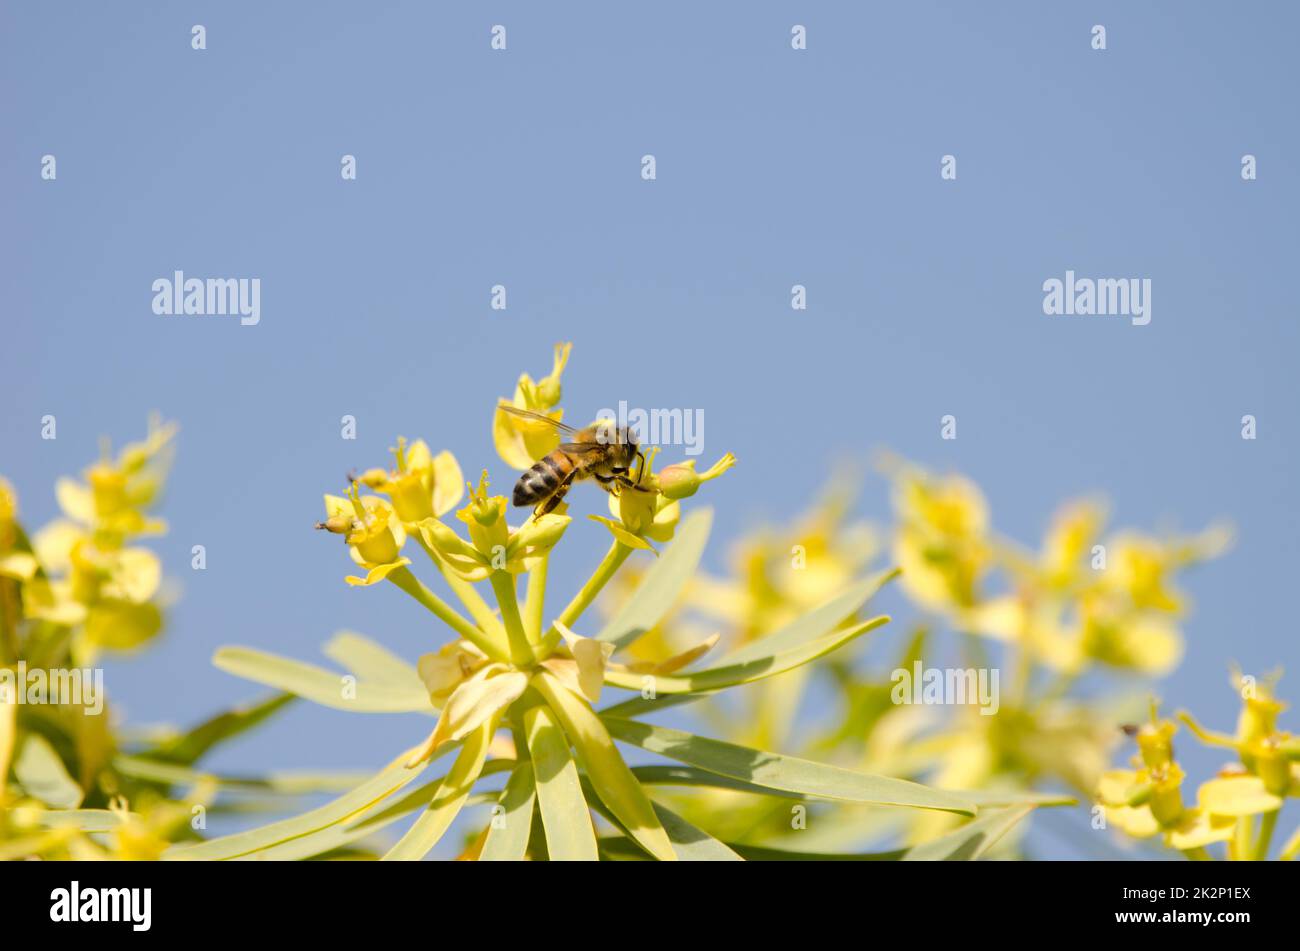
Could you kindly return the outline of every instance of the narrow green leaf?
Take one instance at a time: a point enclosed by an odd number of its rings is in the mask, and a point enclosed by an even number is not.
[[[360,772],[274,772],[262,775],[234,775],[214,773],[172,763],[153,760],[146,756],[119,755],[113,759],[114,767],[123,774],[146,780],[177,785],[193,785],[204,782],[215,782],[219,787],[231,790],[266,791],[288,795],[300,795],[324,792],[341,792],[354,788],[371,774]]]
[[[459,813],[484,767],[488,747],[496,727],[496,718],[489,718],[465,737],[461,750],[452,768],[437,789],[428,807],[395,845],[382,858],[387,861],[417,861],[423,859],[442,837]]]
[[[501,811],[494,810],[487,837],[479,859],[486,861],[519,861],[525,858],[529,841],[536,794],[533,763],[525,760],[515,767],[497,803]]]
[[[38,820],[43,826],[60,827],[70,826],[85,832],[104,832],[112,830],[121,824],[124,819],[139,819],[140,815],[133,813],[121,814],[105,809],[69,809],[65,810],[47,810],[38,815]]]
[[[605,725],[586,702],[571,692],[549,673],[541,672],[531,682],[558,718],[575,750],[579,763],[600,798],[644,848],[658,859],[674,860],[675,852],[645,792],[613,743]]]
[[[906,861],[972,861],[981,857],[1012,827],[1036,808],[1031,804],[999,809],[983,813],[976,819],[934,840],[910,848],[902,858]]]
[[[835,853],[805,852],[742,844],[733,844],[729,846],[746,861],[815,861],[819,862],[870,861],[896,861],[902,859],[907,851],[903,849],[870,853]]]
[[[609,716],[627,719],[633,719],[674,707],[695,702],[710,695],[705,693],[693,694],[664,694],[649,698],[638,696],[603,709],[600,713],[602,717]]]
[[[817,798],[931,809],[974,815],[976,807],[956,795],[903,780],[860,773],[837,767],[700,737],[678,730],[628,720],[602,717],[612,737],[680,762],[765,787],[799,793]]]
[[[183,733],[159,742],[144,755],[182,765],[192,765],[211,749],[261,724],[282,710],[296,699],[291,693],[280,693],[250,705],[236,707],[212,717]]]
[[[427,691],[421,683],[406,685],[360,680],[351,675],[344,675],[305,663],[245,647],[226,647],[218,650],[213,659],[214,664],[219,668],[240,677],[285,691],[328,707],[356,712],[419,712],[431,715],[436,714]]]
[[[694,574],[702,556],[712,526],[712,510],[702,507],[689,514],[677,528],[673,541],[649,569],[638,588],[595,638],[614,643],[618,648],[626,647],[654,627],[676,603],[684,587]]]
[[[652,805],[680,861],[736,861],[742,859],[733,849],[687,821],[662,804],[652,801]],[[596,840],[601,858],[619,860],[649,859],[653,857],[640,845],[614,813],[602,802],[589,781],[584,778],[582,782],[583,791],[593,808],[621,834],[617,836],[601,836]]]
[[[742,861],[741,856],[728,846],[687,821],[660,803],[654,803],[654,808],[674,848],[680,861]]]
[[[415,667],[380,644],[356,632],[344,631],[336,634],[324,646],[323,653],[342,666],[357,675],[359,679],[408,687],[414,685],[427,692]]]
[[[1042,806],[1067,806],[1076,805],[1078,801],[1076,797],[1067,793],[1056,793],[1027,790],[980,790],[976,791],[958,790],[953,793],[978,806],[983,816],[983,809],[1025,805]]]
[[[899,569],[892,569],[852,585],[842,593],[778,630],[741,646],[721,659],[719,663],[729,665],[743,664],[780,653],[825,636],[857,611],[887,583],[899,574]]]
[[[57,753],[41,735],[29,732],[23,741],[13,765],[14,775],[25,792],[48,806],[61,809],[72,809],[81,804],[84,795],[80,786],[68,773]]]
[[[604,679],[606,684],[631,690],[642,690],[648,678],[657,694],[674,694],[708,692],[757,681],[792,670],[827,654],[867,632],[884,625],[890,620],[888,616],[880,616],[810,641],[806,641],[768,655],[756,656],[740,662],[730,662],[702,670],[678,675],[650,675],[628,671],[607,670]]]
[[[532,758],[538,802],[544,828],[549,858],[559,861],[593,861],[598,859],[595,836],[586,799],[583,794],[576,765],[570,753],[569,742],[550,709],[542,703],[525,711],[524,722],[529,752]]]
[[[811,798],[800,793],[770,788],[689,766],[655,764],[632,767],[633,773],[644,786],[675,786],[723,789],[776,798],[805,801]]]
[[[257,828],[192,845],[179,845],[169,848],[163,855],[164,860],[215,860],[254,856],[290,841],[299,839],[362,815],[422,774],[430,760],[408,769],[404,766],[404,756],[353,790],[325,805],[298,816]]]

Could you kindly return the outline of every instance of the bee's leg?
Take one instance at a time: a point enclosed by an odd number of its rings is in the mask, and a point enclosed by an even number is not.
[[[553,494],[534,511],[534,518],[548,514],[562,502],[574,479],[575,472],[571,472],[561,482]]]
[[[646,458],[644,452],[638,449],[636,453],[636,458],[639,462],[637,473],[636,483],[639,487],[645,472],[646,466]]]
[[[618,486],[615,476],[604,476],[597,473],[592,473],[592,475],[601,485],[605,490],[616,497],[619,495]]]
[[[614,477],[618,485],[625,488],[629,488],[640,492],[651,493],[655,490],[640,485],[639,481],[634,481],[625,474]]]

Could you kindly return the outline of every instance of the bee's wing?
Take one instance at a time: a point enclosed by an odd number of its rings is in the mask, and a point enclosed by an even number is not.
[[[583,456],[592,453],[601,453],[604,447],[600,442],[594,441],[586,441],[582,442],[562,443],[558,449],[572,456]]]
[[[498,409],[519,417],[548,425],[562,433],[571,434],[577,432],[574,428],[548,416],[528,410],[521,409],[509,403],[502,402],[498,404]]]

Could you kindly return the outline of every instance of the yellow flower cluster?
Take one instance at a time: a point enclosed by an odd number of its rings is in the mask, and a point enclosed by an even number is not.
[[[1194,807],[1185,804],[1181,788],[1186,775],[1175,760],[1172,740],[1178,728],[1172,721],[1158,719],[1153,702],[1150,723],[1130,729],[1140,750],[1130,770],[1109,770],[1101,779],[1096,793],[1109,822],[1136,839],[1161,836],[1165,845],[1202,861],[1212,857],[1205,847],[1226,842],[1226,857],[1235,860],[1266,860],[1278,816],[1286,797],[1300,797],[1300,742],[1277,726],[1278,716],[1287,706],[1274,697],[1274,683],[1259,683],[1235,674],[1233,683],[1243,702],[1235,736],[1205,730],[1185,711],[1178,715],[1197,737],[1210,746],[1232,750],[1239,760],[1199,786]],[[1281,850],[1280,858],[1293,859],[1300,850],[1299,830]]]
[[[157,599],[162,579],[161,563],[150,549],[129,544],[132,539],[164,533],[166,524],[149,513],[158,501],[170,462],[176,426],[154,421],[144,441],[127,445],[113,458],[105,445],[102,458],[84,471],[85,482],[63,477],[56,484],[56,494],[65,517],[48,524],[33,536],[29,550],[10,550],[0,557],[0,573],[21,582],[23,616],[73,630],[72,655],[76,663],[90,663],[100,649],[126,650],[137,648],[157,635],[163,626],[162,611]]]

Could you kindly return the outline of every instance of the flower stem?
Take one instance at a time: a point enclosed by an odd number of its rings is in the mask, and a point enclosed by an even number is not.
[[[591,604],[633,551],[631,547],[615,540],[597,569],[564,609],[557,620],[566,626],[571,626]],[[542,651],[543,657],[554,649],[561,640],[559,629],[553,625],[542,640]]]
[[[531,643],[538,644],[541,639],[549,559],[549,551],[542,555],[539,561],[529,573],[529,577],[524,608],[524,616],[525,628]]]
[[[1182,850],[1184,855],[1191,861],[1213,861],[1212,857],[1204,846],[1200,847]]]
[[[504,570],[494,570],[489,577],[490,582],[497,597],[509,642],[510,661],[518,668],[533,665],[534,655],[526,633],[520,613],[515,588],[514,576]]]
[[[453,592],[458,597],[477,625],[500,642],[505,644],[505,631],[498,617],[471,582],[465,580],[452,571],[425,540],[422,533],[414,533],[431,560]]]
[[[1250,860],[1251,854],[1253,818],[1249,815],[1237,817],[1233,838],[1229,843],[1229,858],[1235,861],[1245,861]]]
[[[406,567],[402,566],[390,573],[387,578],[413,598],[464,638],[477,646],[489,656],[502,661],[510,659],[502,645],[476,627],[430,590]]]
[[[1273,810],[1262,815],[1257,838],[1254,846],[1253,859],[1257,861],[1267,861],[1268,852],[1280,810]]]

